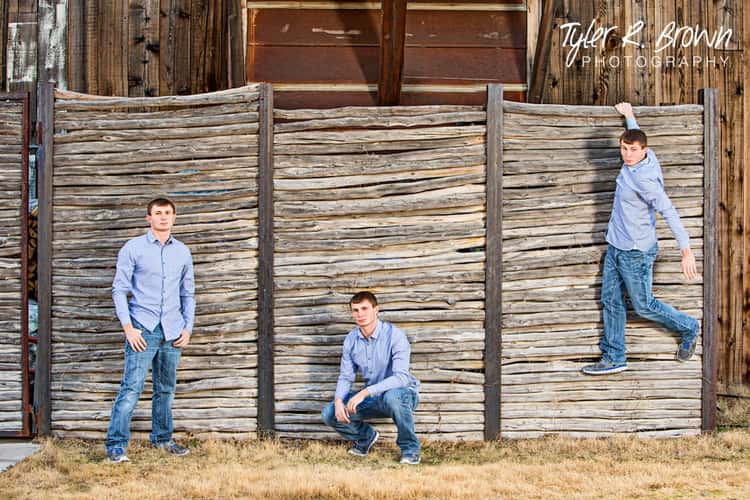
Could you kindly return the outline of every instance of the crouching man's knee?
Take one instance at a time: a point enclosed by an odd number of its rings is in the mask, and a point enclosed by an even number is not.
[[[389,412],[392,417],[396,418],[406,414],[412,414],[414,404],[412,392],[407,389],[392,389],[384,393],[383,398],[384,403]]]

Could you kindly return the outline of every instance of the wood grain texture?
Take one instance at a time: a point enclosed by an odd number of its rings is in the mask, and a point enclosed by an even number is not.
[[[720,390],[731,394],[739,393],[750,384],[750,335],[747,326],[750,322],[748,280],[750,261],[747,233],[749,208],[748,173],[748,100],[746,90],[748,86],[748,4],[742,1],[682,0],[663,2],[639,2],[631,0],[567,1],[556,13],[557,26],[569,22],[580,22],[585,29],[593,18],[602,27],[619,27],[602,43],[591,49],[582,49],[569,68],[565,61],[569,47],[562,47],[563,30],[557,28],[553,34],[549,84],[545,89],[543,102],[553,104],[610,105],[623,101],[652,106],[691,104],[696,102],[701,88],[719,88],[720,141],[718,234],[719,320],[718,340],[719,356],[718,378]],[[670,22],[708,30],[710,35],[722,27],[734,30],[729,43],[717,48],[707,48],[705,43],[683,47],[670,46],[656,54],[655,47],[659,34]],[[650,57],[658,55],[662,63],[669,58],[686,58],[687,64],[627,65],[622,57],[640,55]],[[643,48],[624,45],[622,39],[628,27],[642,19],[644,26],[636,41],[644,44]],[[614,56],[621,64],[617,67],[607,64],[595,65],[594,57],[604,60]],[[590,81],[594,82],[593,94],[582,90]],[[593,67],[593,79],[583,73],[586,66]],[[700,63],[692,63],[694,57],[702,58]],[[591,61],[584,67],[584,57]]]
[[[275,355],[276,435],[312,438],[335,435],[320,422],[320,411],[333,397],[344,336],[352,327],[347,301],[356,290],[371,289],[381,300],[381,319],[395,323],[408,334],[412,346],[411,366],[420,381],[420,406],[416,413],[417,431],[441,439],[482,439],[485,419],[480,405],[484,398],[483,354],[484,350],[484,246],[485,118],[482,108],[428,107],[339,108],[320,112],[313,110],[276,110],[274,191],[275,205]],[[466,136],[482,138],[476,146],[444,146],[445,138]],[[392,427],[379,425],[390,439]],[[347,151],[334,154],[342,143]],[[374,143],[385,145],[368,152]]]
[[[130,3],[68,0],[67,67],[63,67],[72,90],[102,95],[143,96],[186,94],[225,89],[234,85],[229,82],[230,66],[243,66],[244,52],[235,50],[234,61],[229,58],[228,15],[232,6],[229,0],[207,2],[191,0],[138,0]]]
[[[28,436],[31,430],[26,405],[30,402],[28,374],[24,367],[28,366],[27,323],[23,319],[26,314],[26,280],[24,260],[26,256],[24,231],[27,221],[27,209],[22,203],[28,203],[27,180],[23,172],[28,166],[28,162],[20,159],[28,156],[28,133],[24,133],[24,128],[28,126],[28,103],[23,94],[0,94],[0,112],[5,120],[0,131],[0,143],[4,153],[0,158],[0,201],[1,205],[15,205],[0,220],[0,282],[4,283],[0,291],[0,384],[1,390],[0,403],[0,433],[6,436]]]
[[[175,404],[175,428],[182,432],[253,437],[257,436],[258,358],[258,197],[257,188],[259,127],[258,86],[250,86],[210,95],[145,98],[101,97],[58,91],[55,112],[61,119],[53,133],[58,143],[54,159],[57,167],[49,182],[55,186],[55,225],[52,229],[51,326],[53,368],[51,378],[52,433],[59,436],[78,435],[91,436],[104,431],[122,368],[122,337],[109,294],[118,248],[129,239],[144,233],[142,218],[147,200],[164,195],[175,201],[179,216],[173,233],[191,249],[195,266],[197,311],[193,338],[183,354],[177,376],[179,388]],[[164,131],[185,145],[172,148],[161,162],[156,155],[142,154],[151,130]],[[134,418],[134,429],[139,431],[151,426],[146,392]],[[239,138],[228,162],[215,147],[217,137]],[[89,150],[108,156],[112,162],[89,167],[82,160]],[[241,118],[236,125],[217,125],[239,109]],[[215,126],[175,127],[182,120],[187,124]],[[85,410],[74,405],[89,404]]]
[[[617,122],[622,131],[622,120],[611,107],[504,104],[503,248],[502,397],[500,421],[502,436],[514,438],[558,434],[574,436],[634,434],[639,435],[690,435],[701,431],[702,363],[696,360],[684,365],[673,361],[678,339],[666,329],[628,314],[627,345],[629,371],[597,379],[580,374],[581,368],[599,358],[602,331],[600,297],[601,267],[606,247],[604,236],[613,200],[614,181],[622,162],[617,158]],[[636,114],[647,133],[685,115],[686,130],[659,138],[656,134],[652,146],[662,162],[666,188],[680,214],[696,249],[705,244],[708,213],[703,206],[705,166],[696,164],[684,168],[671,152],[671,138],[677,136],[702,152],[707,126],[697,126],[702,121],[702,106],[636,107]],[[653,275],[655,295],[689,314],[704,321],[703,298],[712,269],[703,270],[705,279],[687,283],[681,277],[678,252],[663,220],[656,224],[661,250]],[[586,144],[575,138],[571,124],[587,135]],[[695,254],[710,266],[705,247]],[[706,359],[708,339],[697,354]],[[584,155],[571,152],[568,147],[578,148]],[[545,124],[538,135],[535,127]]]

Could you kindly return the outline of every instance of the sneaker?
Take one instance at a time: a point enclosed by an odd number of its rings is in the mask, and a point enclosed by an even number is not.
[[[418,455],[402,455],[400,462],[401,464],[416,465],[420,464],[421,459],[420,455],[416,454]]]
[[[582,373],[589,375],[602,375],[618,373],[626,370],[627,367],[626,363],[615,364],[614,362],[601,360],[594,364],[583,367]]]
[[[353,447],[348,450],[349,453],[356,456],[366,456],[379,437],[379,432],[375,431],[374,435],[367,445],[363,447],[355,443]]]
[[[677,351],[676,355],[677,361],[684,363],[693,359],[695,353],[698,337],[697,339],[697,335],[686,347],[684,341],[680,346]]]
[[[190,450],[177,444],[174,440],[171,440],[167,442],[157,443],[151,443],[155,447],[164,450],[174,455],[179,456],[184,456],[189,454]]]
[[[120,447],[115,447],[106,451],[110,462],[115,463],[129,462],[129,459],[125,453],[124,449]]]

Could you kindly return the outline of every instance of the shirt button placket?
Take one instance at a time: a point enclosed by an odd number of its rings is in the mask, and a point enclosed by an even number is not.
[[[165,261],[164,252],[165,246],[161,246],[161,276],[162,280],[161,287],[161,295],[160,312],[160,316],[163,316],[163,311],[165,295]]]

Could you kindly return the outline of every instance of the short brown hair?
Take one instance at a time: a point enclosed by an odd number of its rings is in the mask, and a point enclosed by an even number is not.
[[[620,138],[620,143],[630,144],[628,145],[639,143],[643,147],[647,147],[647,136],[642,130],[638,129],[630,129],[624,132],[623,132]]]
[[[161,206],[159,207],[170,206],[174,213],[176,213],[176,208],[174,204],[171,200],[164,198],[157,198],[152,200],[148,203],[147,210],[147,215],[151,215],[151,211],[154,206]]]
[[[368,291],[361,291],[354,294],[350,300],[349,305],[357,303],[361,303],[367,300],[374,307],[378,305],[378,301],[374,294]]]

